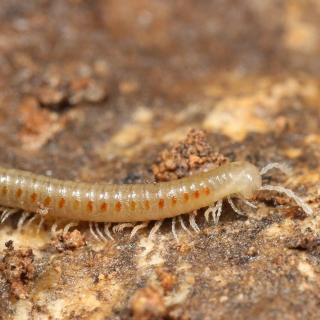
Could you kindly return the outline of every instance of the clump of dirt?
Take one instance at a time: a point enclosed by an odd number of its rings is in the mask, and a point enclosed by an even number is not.
[[[153,173],[157,181],[168,181],[184,177],[190,175],[190,173],[195,172],[201,168],[208,167],[217,167],[229,161],[226,157],[219,153],[214,151],[207,140],[207,133],[203,130],[191,129],[187,135],[186,139],[178,142],[168,148],[163,150],[160,154],[152,168]]]
[[[316,235],[312,233],[308,233],[306,234],[299,234],[287,240],[286,246],[290,249],[294,249],[304,251],[309,251],[313,252],[316,251],[320,254],[320,239],[319,235]]]
[[[43,73],[34,75],[33,79],[24,84],[22,89],[25,95],[35,99],[39,107],[53,111],[57,113],[61,113],[76,105],[86,103],[94,104],[102,102],[106,100],[110,93],[110,81],[111,77],[109,67],[107,61],[95,61],[92,65],[88,64],[76,64],[67,67],[58,65],[52,65]]]
[[[13,296],[19,299],[24,299],[28,297],[28,288],[27,286],[30,280],[34,279],[35,275],[34,259],[34,255],[32,249],[28,248],[16,250],[15,251],[12,240],[5,243],[6,247],[4,251],[4,255],[1,259],[0,264],[0,270],[6,280],[10,286],[11,292]]]
[[[277,195],[270,191],[266,190],[264,190],[256,192],[252,199],[259,202],[264,202],[266,205],[274,207],[283,206],[291,206],[289,207],[285,207],[282,209],[283,215],[294,220],[303,220],[307,217],[307,213],[300,207],[292,204],[292,199],[291,199],[285,195]]]
[[[301,207],[297,206],[291,206],[293,207],[285,208],[283,211],[284,215],[289,218],[296,220],[304,220],[308,216],[307,214]]]
[[[264,202],[267,206],[268,205],[275,207],[281,205],[287,205],[291,203],[291,199],[284,195],[275,195],[272,191],[266,190],[262,190],[257,192],[256,192],[252,199],[252,200],[260,202]]]
[[[74,105],[81,103],[96,103],[101,102],[106,99],[109,93],[109,88],[100,83],[95,79],[87,77],[82,77],[82,78],[70,80],[71,81],[63,80],[54,82],[50,81],[44,82],[40,88],[36,91],[36,95],[41,106],[58,111],[62,111],[67,108]]]
[[[53,239],[51,243],[57,251],[62,252],[69,250],[72,251],[78,248],[85,246],[86,244],[85,238],[81,232],[77,230],[73,230],[72,232],[68,232],[64,234],[62,233],[57,234],[57,236]]]
[[[142,288],[136,291],[136,292],[132,298],[131,303],[131,308],[133,315],[133,319],[138,320],[163,319],[166,314],[166,309],[162,292],[158,289],[152,286],[147,286],[149,287]]]
[[[159,267],[160,268],[156,269],[156,272],[162,288],[163,288],[164,292],[167,292],[172,290],[177,282],[176,276],[172,273],[168,271],[163,268]]]
[[[46,109],[40,107],[36,99],[32,97],[23,98],[19,107],[19,115],[20,127],[19,136],[22,143],[23,148],[29,150],[37,150],[41,148],[48,140],[52,138],[63,129],[67,121],[67,117],[59,117],[56,113]]]

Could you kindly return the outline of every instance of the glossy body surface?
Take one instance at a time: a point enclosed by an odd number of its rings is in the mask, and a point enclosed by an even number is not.
[[[131,184],[125,185],[93,184],[60,180],[34,174],[19,170],[0,168],[0,206],[19,208],[28,212],[40,213],[53,218],[61,218],[80,221],[111,222],[129,222],[159,220],[172,217],[211,205],[216,201],[233,194],[240,194],[245,197],[250,197],[261,185],[261,179],[258,169],[248,162],[236,162],[227,164],[215,169],[192,176],[173,181],[153,184]]]

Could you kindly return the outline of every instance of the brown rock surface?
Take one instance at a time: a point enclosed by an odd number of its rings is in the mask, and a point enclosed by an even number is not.
[[[15,298],[24,299],[28,297],[28,292],[27,286],[30,281],[33,280],[35,274],[34,259],[34,255],[31,248],[28,248],[16,250],[15,251],[12,240],[5,243],[6,249],[4,250],[4,254],[0,261],[0,271],[2,275],[10,286],[11,293]]]
[[[284,185],[296,191],[319,213],[320,149],[320,5],[318,0],[218,1],[128,1],[80,0],[32,1],[2,0],[0,8],[0,165],[28,170],[60,178],[125,183],[170,179],[176,172],[165,153],[186,140],[190,128],[207,131],[206,141],[212,149],[232,161],[246,159],[260,167],[272,161],[287,162],[293,170],[289,177],[272,172],[265,177],[265,181]],[[0,243],[3,257],[8,253],[4,243],[13,239],[15,250],[32,250],[32,275],[19,287],[25,291],[12,297],[12,278],[6,266],[0,274],[0,319],[127,319],[156,316],[165,319],[320,319],[319,216],[306,217],[285,198],[264,193],[257,195],[258,210],[246,209],[247,218],[239,217],[226,207],[218,226],[208,225],[200,218],[196,218],[202,232],[191,236],[178,229],[179,245],[174,240],[167,223],[153,242],[147,241],[147,230],[143,230],[131,241],[128,232],[116,234],[114,242],[96,242],[88,236],[87,226],[79,225],[80,234],[73,234],[73,239],[61,239],[56,251],[50,245],[48,226],[37,235],[36,228],[26,228],[18,233],[14,218],[0,226]],[[199,165],[199,150],[180,157],[188,166],[182,174]],[[152,174],[152,164],[165,163],[157,177]],[[82,242],[82,234],[86,235],[87,245]],[[66,250],[71,243],[72,250]]]

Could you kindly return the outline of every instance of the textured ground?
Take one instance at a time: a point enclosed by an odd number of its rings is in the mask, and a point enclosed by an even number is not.
[[[289,162],[293,169],[289,177],[275,173],[267,177],[266,182],[282,184],[293,189],[319,212],[320,194],[320,32],[320,6],[318,0],[174,1],[86,1],[76,0],[36,1],[2,0],[0,6],[0,165],[28,170],[61,178],[122,183],[153,181],[159,178],[160,161],[165,161],[170,144],[179,145],[191,128],[208,130],[207,140],[213,150],[204,156],[212,157],[216,151],[230,159],[247,159],[260,167],[271,161]],[[26,228],[22,233],[17,233],[15,218],[0,227],[1,266],[0,287],[0,318],[11,319],[320,319],[320,220],[318,216],[306,217],[283,197],[268,197],[259,195],[258,210],[247,210],[247,218],[239,217],[226,207],[219,226],[206,225],[200,218],[201,233],[189,236],[178,229],[180,245],[174,241],[168,224],[152,243],[146,240],[147,232],[142,232],[132,241],[127,233],[117,236],[116,242],[96,243],[83,227],[66,238],[51,239],[46,228],[37,235],[34,228]]]

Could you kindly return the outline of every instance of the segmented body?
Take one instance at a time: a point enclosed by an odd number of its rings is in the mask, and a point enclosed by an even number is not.
[[[0,168],[0,205],[13,208],[19,208],[28,212],[41,213],[48,217],[81,221],[104,222],[130,222],[160,220],[175,216],[208,206],[221,199],[234,194],[240,194],[249,198],[255,191],[261,187],[261,176],[257,168],[248,162],[235,162],[227,164],[215,169],[192,176],[169,182],[150,184],[117,185],[105,184],[93,184],[60,180],[19,170]]]

